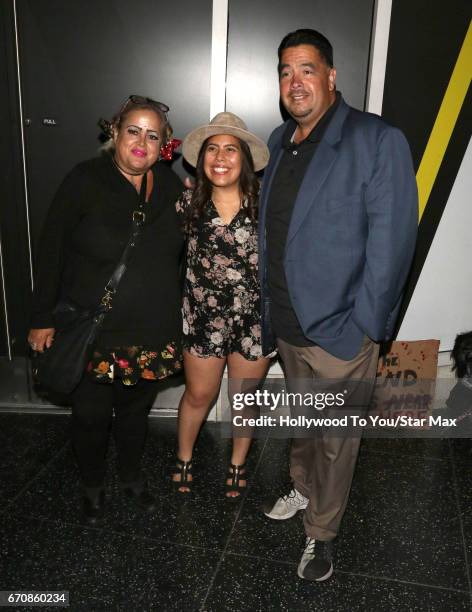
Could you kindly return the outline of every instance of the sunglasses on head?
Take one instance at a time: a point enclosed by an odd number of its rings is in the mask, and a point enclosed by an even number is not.
[[[167,113],[170,107],[163,103],[150,98],[136,95],[130,95],[123,104],[117,116],[119,118],[130,104],[137,104],[135,105],[147,104],[155,107],[160,110],[164,114],[167,122]],[[172,160],[174,150],[179,147],[182,141],[181,140],[172,138],[164,145],[160,148],[160,158],[169,161]],[[104,119],[99,119],[99,125],[103,131],[109,138],[113,138],[113,123]]]
[[[119,114],[121,115],[130,104],[137,104],[135,105],[146,104],[156,107],[158,109],[166,115],[169,110],[169,106],[159,101],[154,100],[150,98],[137,95],[130,95],[123,104]]]

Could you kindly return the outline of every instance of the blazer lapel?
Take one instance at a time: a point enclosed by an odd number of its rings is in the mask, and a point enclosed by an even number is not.
[[[293,238],[302,224],[307,214],[314,205],[318,194],[330,172],[338,153],[337,144],[341,139],[342,127],[349,111],[349,107],[342,100],[340,105],[330,122],[322,139],[319,144],[313,157],[307,169],[296,198],[287,237],[287,246]]]
[[[302,224],[304,219],[316,201],[316,197],[320,189],[328,176],[337,154],[334,148],[322,140],[318,146],[316,152],[307,169],[296,198],[287,236],[287,245],[295,235]]]

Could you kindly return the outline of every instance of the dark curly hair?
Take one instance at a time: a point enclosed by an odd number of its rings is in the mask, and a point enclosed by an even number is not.
[[[155,103],[151,102],[134,102],[130,99],[124,106],[116,112],[111,120],[100,119],[98,123],[106,139],[104,145],[100,148],[106,152],[113,152],[115,148],[113,137],[113,131],[115,127],[118,131],[129,114],[137,110],[148,110],[153,112],[159,118],[160,124],[160,130],[161,144],[164,145],[172,139],[173,133],[172,127],[165,113],[157,107]]]
[[[239,179],[239,183],[242,199],[245,203],[247,215],[252,221],[257,221],[259,186],[259,181],[255,174],[253,159],[249,147],[246,142],[238,138],[242,153],[241,158],[241,173]],[[204,171],[204,158],[210,137],[203,142],[199,152],[196,168],[196,184],[193,193],[190,208],[186,222],[186,228],[188,232],[196,221],[201,218],[209,200],[211,200],[213,186]]]
[[[456,372],[458,378],[461,378],[472,375],[472,331],[469,332],[456,335],[456,337],[454,346],[451,355],[453,362],[452,370]]]

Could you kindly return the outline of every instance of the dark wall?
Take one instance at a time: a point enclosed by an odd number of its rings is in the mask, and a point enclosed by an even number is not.
[[[334,62],[337,69],[337,85],[348,103],[358,108],[364,109],[374,0],[338,0],[334,2],[330,0],[272,0],[268,2],[255,2],[251,0],[229,0],[229,13],[227,83],[226,100],[227,110],[242,116],[250,127],[263,139],[267,139],[271,132],[282,120],[278,102],[277,48],[284,35],[298,28],[312,28],[320,31],[330,40],[334,49]]]
[[[425,0],[395,0],[392,6],[392,11],[383,103],[383,117],[403,130],[410,144],[416,169],[419,165],[467,31],[471,15],[471,0],[450,0],[447,4]]]
[[[22,77],[24,101],[24,116],[32,122],[26,131],[28,179],[30,186],[30,204],[33,240],[36,246],[39,231],[46,209],[60,181],[68,170],[79,161],[94,156],[99,145],[97,122],[100,117],[111,118],[129,94],[141,94],[164,102],[170,106],[169,119],[176,128],[176,135],[181,137],[194,126],[207,120],[209,112],[212,1],[181,0],[177,3],[154,2],[149,0],[110,0],[73,2],[61,0],[23,0],[18,6]],[[44,119],[53,119],[57,125],[43,125]]]
[[[25,330],[28,324],[30,292],[31,288],[26,213],[23,186],[22,159],[20,142],[17,76],[12,3],[0,1],[0,92],[0,115],[2,122],[2,135],[0,139],[0,166],[1,170],[0,191],[0,235],[2,250],[6,300],[4,300],[1,282],[0,285],[0,356],[8,355],[5,319],[7,314],[8,318],[12,355],[22,354],[26,351]]]

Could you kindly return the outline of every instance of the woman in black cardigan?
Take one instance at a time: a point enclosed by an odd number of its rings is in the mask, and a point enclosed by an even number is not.
[[[128,266],[102,326],[84,377],[72,394],[72,439],[84,489],[83,509],[85,520],[90,524],[96,524],[103,514],[104,496],[105,458],[113,412],[115,416],[114,431],[118,456],[119,477],[124,493],[146,511],[153,511],[155,505],[142,477],[141,462],[147,430],[148,413],[157,392],[155,381],[181,369],[181,331],[179,263],[183,246],[183,239],[174,204],[182,190],[181,181],[173,171],[158,161],[161,154],[171,155],[173,144],[171,127],[167,119],[168,106],[147,98],[131,96],[108,125],[111,145],[101,156],[77,165],[64,180],[55,197],[45,222],[38,256],[32,322],[28,340],[33,350],[41,352],[52,345],[55,331],[54,308],[59,298],[65,298],[84,308],[95,308],[104,294],[104,288],[119,260],[131,230],[133,212],[138,206],[140,189],[145,174],[147,183],[144,226]]]

